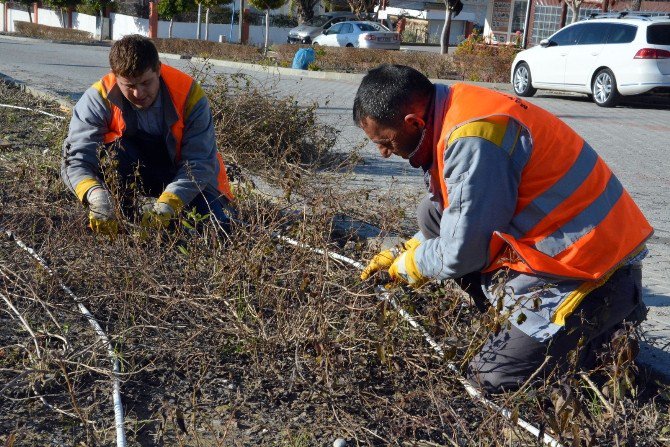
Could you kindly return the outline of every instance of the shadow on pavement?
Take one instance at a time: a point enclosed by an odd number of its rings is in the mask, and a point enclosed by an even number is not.
[[[646,95],[641,95],[622,98],[620,104],[615,108],[655,109],[660,110],[670,110],[670,96],[666,95]],[[599,107],[588,97],[584,95],[569,93],[564,94],[554,93],[535,94],[536,98],[559,99],[575,102],[588,103],[592,103],[595,110],[606,110]]]

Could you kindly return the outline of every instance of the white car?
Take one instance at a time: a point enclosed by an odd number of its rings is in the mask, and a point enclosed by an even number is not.
[[[348,21],[334,25],[313,40],[313,45],[365,48],[371,48],[393,50],[400,50],[400,38],[399,33],[391,31],[379,23],[368,21]]]
[[[540,45],[518,53],[511,67],[511,77],[514,90],[518,96],[533,96],[538,88],[585,93],[590,96],[597,105],[604,107],[614,107],[623,96],[645,93],[670,93],[670,16],[654,17],[624,13],[599,15],[595,18],[569,25],[548,38],[541,41]]]

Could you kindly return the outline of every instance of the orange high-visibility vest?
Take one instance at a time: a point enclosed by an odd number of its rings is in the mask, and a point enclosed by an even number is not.
[[[451,87],[442,127],[441,137],[435,149],[434,162],[430,172],[432,184],[440,188],[442,207],[448,207],[448,191],[444,176],[444,154],[451,135],[461,126],[479,120],[515,120],[529,130],[532,143],[532,151],[521,173],[515,214],[510,225],[510,234],[497,231],[491,236],[489,265],[483,271],[490,271],[504,267],[523,273],[589,280],[599,280],[640,250],[653,231],[643,214],[606,164],[580,136],[558,118],[544,110],[520,99],[471,85],[457,84]]]
[[[186,108],[194,79],[186,74],[168,65],[161,64],[161,78],[166,86],[178,117],[177,121],[171,126],[171,132],[176,142],[176,154],[174,162],[178,164],[181,160],[181,152]],[[121,109],[110,101],[107,101],[111,108],[112,117],[108,130],[103,139],[106,144],[113,142],[121,138],[126,128]],[[217,158],[219,165],[219,171],[217,179],[217,186],[220,193],[232,200],[233,196],[226,173],[226,169],[221,155],[217,150]],[[115,74],[111,72],[101,79],[101,83],[104,90],[103,96],[106,100],[108,95],[117,82]]]

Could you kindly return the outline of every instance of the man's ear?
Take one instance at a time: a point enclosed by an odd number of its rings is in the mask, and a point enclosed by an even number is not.
[[[410,126],[416,129],[418,129],[422,130],[426,125],[425,121],[418,115],[413,113],[405,116],[404,120],[405,124]]]
[[[157,73],[159,77],[161,73],[161,69],[162,65],[160,61],[159,60],[158,64],[156,72],[157,72]]]

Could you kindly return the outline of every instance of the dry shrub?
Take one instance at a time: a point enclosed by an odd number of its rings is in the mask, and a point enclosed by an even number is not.
[[[317,47],[316,52],[316,62],[309,68],[315,70],[357,73],[363,73],[383,63],[407,65],[415,68],[432,78],[451,79],[456,76],[456,69],[450,56],[445,56],[433,53],[417,51],[397,51],[326,47]],[[271,58],[265,58],[259,48],[254,46],[183,39],[155,39],[155,43],[160,52],[194,56],[199,56],[243,62],[277,65],[290,68],[297,49],[307,47],[303,46],[285,44],[272,46]]]
[[[298,107],[295,98],[289,97],[277,98],[252,82],[250,78],[244,75],[222,76],[215,78],[215,85],[208,93],[217,131],[217,144],[227,158],[251,172],[268,174],[279,171],[286,172],[287,165],[297,165],[303,168],[313,165],[323,166],[332,160],[330,150],[334,144],[337,134],[336,129],[318,123],[316,112],[317,105],[313,104],[306,107]]]
[[[328,47],[317,47],[314,68],[319,70],[358,73],[364,73],[381,64],[398,64],[410,66],[420,71],[430,78],[449,79],[454,78],[456,70],[450,57],[434,53],[418,51],[399,51]],[[297,49],[295,45],[285,45],[273,46],[274,51],[278,54],[280,63],[284,65],[290,64]]]
[[[454,63],[458,72],[464,80],[476,82],[490,82],[509,83],[510,67],[519,49],[515,46],[503,45],[490,45],[482,43],[481,39],[478,35],[474,34],[459,45],[453,56]]]
[[[250,45],[245,45],[213,42],[209,41],[172,38],[170,39],[161,38],[153,40],[159,52],[177,54],[195,57],[208,57],[216,59],[222,59],[240,62],[257,63],[263,59],[262,53],[258,47]]]
[[[468,399],[445,364],[391,308],[377,300],[369,284],[361,284],[352,268],[313,252],[280,244],[271,234],[279,231],[320,249],[337,250],[331,239],[331,220],[339,208],[353,207],[355,192],[347,191],[315,171],[306,172],[322,181],[297,215],[282,210],[286,203],[273,204],[243,190],[238,191],[238,207],[245,224],[236,226],[232,239],[222,238],[208,223],[199,234],[181,228],[172,233],[153,233],[146,241],[135,236],[129,224],[114,242],[87,232],[85,210],[63,186],[57,172],[64,125],[47,117],[14,110],[0,114],[0,126],[13,144],[0,150],[0,228],[11,229],[40,253],[68,286],[82,299],[108,332],[122,361],[126,427],[132,445],[326,445],[338,436],[349,439],[351,445],[423,445],[496,446],[538,444],[494,413]],[[9,298],[36,335],[34,342],[5,302],[0,300],[0,442],[9,445],[112,445],[114,436],[108,357],[74,303],[47,274],[11,241],[0,237],[0,294]],[[520,415],[557,429],[563,442],[581,445],[658,445],[653,439],[667,423],[667,401],[633,398],[618,387],[612,389],[612,403],[623,410],[612,418],[580,382],[570,382],[552,393],[532,390],[497,398]],[[398,291],[396,297],[445,348],[450,359],[463,366],[489,328],[449,284],[435,284],[416,293]],[[0,102],[31,107],[54,107],[37,101],[0,85]],[[620,381],[625,363],[620,356],[606,372]],[[35,396],[42,395],[49,403],[71,414],[67,417],[45,406]],[[354,243],[347,243],[346,254],[361,257]],[[23,146],[39,133],[38,145]],[[369,206],[361,196],[356,207]],[[241,130],[229,123],[231,133]]]
[[[46,39],[80,42],[89,42],[94,41],[92,33],[80,30],[62,28],[36,24],[27,22],[15,22],[15,33],[27,37]]]

